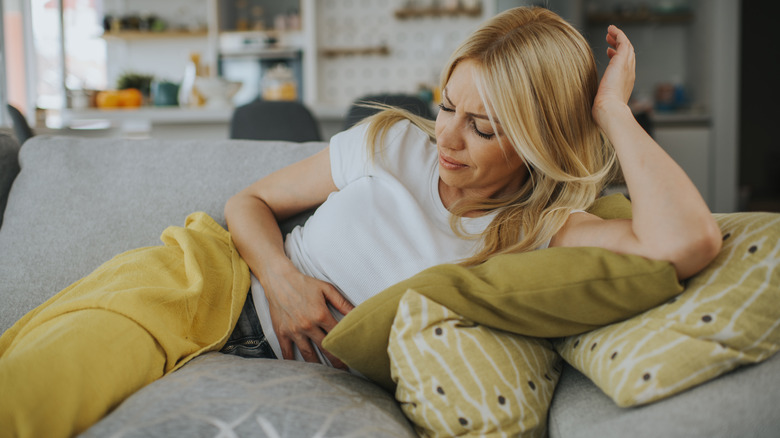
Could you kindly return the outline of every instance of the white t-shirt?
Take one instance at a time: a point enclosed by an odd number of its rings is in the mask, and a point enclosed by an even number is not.
[[[436,146],[423,131],[406,120],[389,128],[384,150],[377,153],[373,161],[369,158],[365,140],[367,125],[363,124],[334,136],[330,143],[330,160],[333,179],[339,191],[332,193],[302,227],[296,227],[285,238],[285,253],[303,274],[331,283],[355,306],[388,287],[434,265],[459,261],[475,252],[477,241],[458,238],[449,226],[449,215],[440,198],[438,188],[438,155]],[[263,330],[278,358],[282,357],[278,341],[273,331],[267,301],[261,284],[253,276],[251,291]],[[471,233],[481,233],[492,219],[493,214],[476,218],[464,218],[464,228]],[[337,320],[343,317],[334,310]]]

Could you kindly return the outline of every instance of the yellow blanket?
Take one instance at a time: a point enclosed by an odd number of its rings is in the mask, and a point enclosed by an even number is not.
[[[80,432],[99,419],[123,399],[153,380],[177,369],[201,353],[218,349],[224,345],[242,309],[251,282],[248,267],[239,255],[228,232],[204,213],[194,213],[187,218],[185,227],[170,227],[160,236],[164,246],[143,248],[120,254],[26,315],[0,337],[0,424],[15,426],[0,431],[0,436],[66,436]]]

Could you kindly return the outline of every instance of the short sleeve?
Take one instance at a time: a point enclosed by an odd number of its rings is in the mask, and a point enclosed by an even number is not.
[[[369,158],[366,144],[367,124],[359,124],[347,130],[339,133],[332,137],[330,143],[329,148],[332,178],[335,184],[339,189],[343,189],[347,184],[359,178],[366,176],[370,174]]]
[[[397,173],[395,168],[407,166],[403,159],[416,159],[415,155],[410,155],[407,149],[417,147],[420,138],[427,138],[424,134],[407,120],[396,123],[388,128],[382,151],[375,151],[375,162],[369,157],[367,145],[367,132],[369,127],[369,123],[362,123],[336,135],[331,138],[330,149],[331,170],[334,183],[341,190],[349,183],[366,176],[373,176],[382,171],[393,173]],[[380,160],[380,156],[389,158],[389,162]]]

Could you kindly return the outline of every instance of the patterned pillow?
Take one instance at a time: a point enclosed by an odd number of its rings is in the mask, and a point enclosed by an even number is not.
[[[768,213],[715,214],[723,233],[724,244],[720,253],[710,265],[687,282],[685,292],[665,304],[628,320],[565,339],[555,346],[566,361],[586,375],[621,407],[634,406],[662,399],[704,382],[744,364],[763,361],[780,349],[780,215]]]
[[[464,435],[483,436],[497,434],[504,436],[546,436],[547,412],[560,372],[560,359],[548,341],[518,335],[476,324],[409,288],[402,298],[392,327],[388,350],[391,362],[391,375],[397,386],[395,395],[405,413],[421,436],[459,436]]]

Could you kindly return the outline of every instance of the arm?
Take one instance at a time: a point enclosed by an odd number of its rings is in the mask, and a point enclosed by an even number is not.
[[[604,221],[592,215],[581,213],[573,214],[550,244],[556,246],[598,246],[618,252],[640,255],[653,259],[669,261],[675,266],[679,279],[688,278],[702,269],[717,255],[722,242],[719,228],[702,197],[685,173],[641,127],[635,120],[627,103],[633,87],[635,62],[633,47],[624,33],[614,26],[610,26],[607,37],[610,62],[604,74],[593,107],[593,117],[614,146],[632,199],[632,220]]]
[[[230,198],[225,207],[225,217],[234,242],[240,254],[262,285],[269,302],[273,327],[281,346],[283,357],[291,360],[294,356],[293,344],[297,346],[306,361],[319,362],[312,343],[318,346],[334,366],[345,367],[340,361],[322,349],[321,342],[324,337],[337,323],[327,308],[328,302],[345,315],[354,307],[332,285],[301,274],[284,253],[283,239],[277,221],[319,205],[337,188],[332,180],[329,155],[329,148],[325,149],[313,156],[264,177]]]

